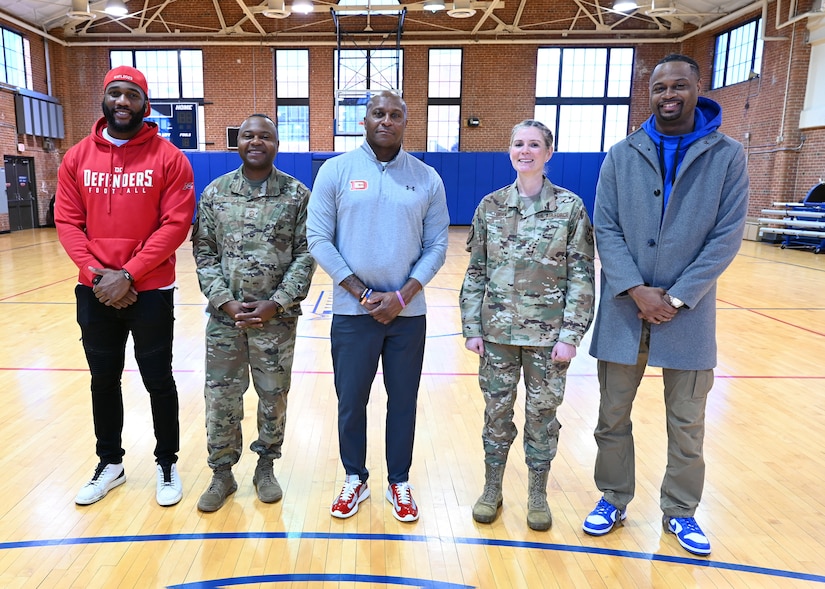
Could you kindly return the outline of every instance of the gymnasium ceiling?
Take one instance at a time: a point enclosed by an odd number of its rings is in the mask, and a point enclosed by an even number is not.
[[[424,0],[339,0],[312,0],[315,12],[303,14],[293,11],[293,0],[193,0],[127,0],[128,15],[114,18],[103,12],[107,0],[92,0],[86,13],[86,0],[3,0],[0,17],[64,45],[230,45],[253,44],[306,46],[336,44],[339,38],[360,44],[377,45],[390,41],[393,45],[400,34],[401,44],[453,45],[477,43],[546,43],[571,44],[643,42],[657,43],[678,41],[750,14],[757,14],[770,0],[638,0],[638,8],[626,14],[612,10],[613,0],[446,0],[446,10],[428,11]],[[796,0],[779,0],[781,10],[794,10]],[[404,13],[398,14],[399,1]]]

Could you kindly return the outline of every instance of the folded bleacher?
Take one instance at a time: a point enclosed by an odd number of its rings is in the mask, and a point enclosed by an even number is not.
[[[759,236],[774,235],[780,238],[779,244],[782,249],[790,247],[811,249],[817,254],[825,250],[825,182],[812,187],[802,202],[775,202],[772,209],[762,209],[762,214],[767,216],[758,219],[760,225]]]

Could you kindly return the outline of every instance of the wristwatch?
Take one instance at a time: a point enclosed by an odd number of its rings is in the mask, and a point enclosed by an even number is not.
[[[664,297],[667,302],[673,307],[677,309],[683,307],[685,303],[681,300],[675,297],[674,297],[667,293],[665,293]]]
[[[122,268],[121,271],[123,275],[129,282],[134,283],[134,280],[131,274],[124,268]]]

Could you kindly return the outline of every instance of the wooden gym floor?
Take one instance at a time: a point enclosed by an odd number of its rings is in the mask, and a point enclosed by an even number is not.
[[[316,274],[299,329],[284,456],[274,467],[285,493],[282,502],[267,506],[257,501],[251,480],[256,457],[247,449],[235,470],[240,490],[215,514],[198,513],[196,501],[208,484],[202,393],[204,306],[188,241],[179,251],[175,358],[182,435],[179,465],[185,496],[177,506],[160,508],[154,500],[155,473],[149,404],[132,357],[124,374],[126,471],[129,479],[98,504],[80,508],[72,500],[96,467],[86,365],[74,317],[76,272],[51,228],[0,235],[0,395],[0,588],[430,587],[434,588],[657,587],[825,587],[825,256],[748,241],[721,281],[718,304],[719,365],[708,406],[706,450],[708,484],[696,518],[712,539],[711,558],[693,558],[661,531],[658,495],[666,455],[660,372],[652,368],[644,379],[634,411],[639,487],[625,526],[600,539],[583,534],[580,523],[600,496],[592,481],[598,392],[594,360],[588,356],[586,340],[569,371],[566,398],[559,415],[564,427],[548,489],[555,525],[545,534],[526,527],[526,469],[519,435],[505,475],[503,513],[492,526],[474,523],[470,509],[482,489],[484,467],[480,437],[483,407],[476,380],[477,360],[463,348],[457,298],[467,259],[463,249],[466,227],[452,228],[448,262],[428,288],[429,328],[411,483],[422,514],[418,523],[396,522],[383,495],[386,478],[383,425],[385,394],[379,377],[370,402],[369,463],[373,495],[350,520],[334,520],[327,511],[344,478],[337,452],[335,397],[329,348],[331,281],[320,271]],[[256,394],[246,395],[245,446],[254,436]],[[524,410],[517,410],[516,421],[521,431]]]

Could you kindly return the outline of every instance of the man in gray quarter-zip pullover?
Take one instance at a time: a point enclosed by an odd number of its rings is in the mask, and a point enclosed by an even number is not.
[[[364,119],[366,140],[361,147],[326,161],[317,174],[308,208],[307,235],[310,252],[333,281],[332,355],[338,404],[339,451],[346,474],[346,483],[329,510],[334,517],[345,518],[356,514],[360,502],[369,497],[367,459],[367,404],[380,357],[383,365],[383,379],[387,391],[386,454],[389,486],[385,496],[393,506],[393,514],[399,521],[415,521],[419,516],[408,482],[412,459],[418,389],[423,361],[426,326],[426,305],[423,290],[446,260],[449,219],[444,186],[436,171],[401,148],[407,121],[406,105],[400,95],[384,91],[369,98]]]

